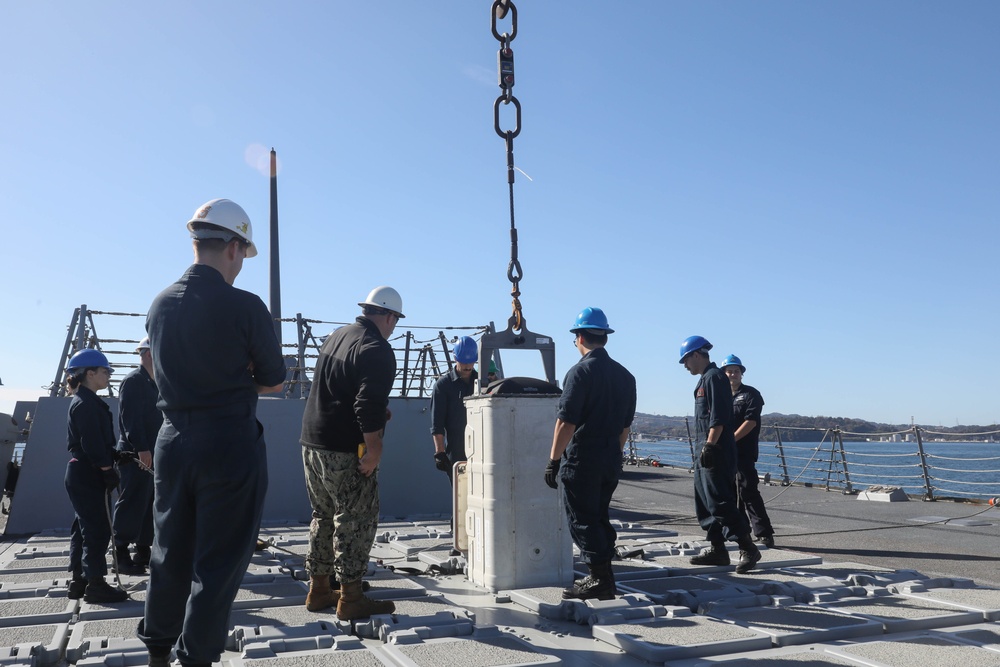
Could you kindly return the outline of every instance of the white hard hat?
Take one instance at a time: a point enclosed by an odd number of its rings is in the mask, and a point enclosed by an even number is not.
[[[187,223],[187,227],[193,238],[199,239],[218,238],[228,239],[232,236],[216,230],[208,229],[200,229],[196,230],[192,228],[193,223],[206,223],[227,231],[241,238],[249,244],[246,256],[249,258],[257,255],[257,249],[252,239],[252,227],[249,217],[242,207],[229,199],[219,198],[205,203],[196,210],[192,218]]]
[[[151,348],[150,344],[150,340],[148,336],[145,336],[139,343],[136,349],[137,352],[141,352],[141,350],[148,350]]]
[[[366,300],[357,304],[360,306],[373,306],[383,308],[391,311],[395,313],[401,318],[405,317],[402,312],[402,301],[400,295],[394,288],[387,286],[380,286],[373,289],[369,294]]]

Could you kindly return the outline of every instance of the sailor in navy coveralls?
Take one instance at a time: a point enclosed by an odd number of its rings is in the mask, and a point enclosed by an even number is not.
[[[436,380],[431,393],[432,438],[435,448],[434,458],[436,467],[451,477],[454,463],[466,461],[465,442],[465,431],[467,423],[467,415],[464,399],[472,394],[478,375],[474,365],[478,360],[478,351],[476,341],[468,336],[463,336],[458,341],[453,350],[455,366]]]
[[[740,548],[740,559],[736,567],[736,572],[743,573],[753,569],[762,556],[750,536],[750,529],[746,517],[738,508],[734,482],[736,475],[736,447],[733,435],[732,393],[727,378],[707,354],[713,345],[701,336],[691,336],[681,344],[679,361],[693,375],[700,375],[694,394],[697,447],[695,460],[694,481],[696,515],[711,544],[711,548],[692,558],[691,563],[695,565],[729,565],[730,559],[726,545],[726,541],[736,541]]]
[[[574,343],[582,357],[567,373],[560,399],[545,480],[550,487],[557,488],[559,479],[570,533],[591,573],[563,591],[563,599],[613,599],[617,593],[611,563],[615,553],[616,532],[610,522],[609,507],[622,470],[622,453],[636,409],[636,384],[633,375],[622,365],[610,358],[605,348],[609,334],[613,332],[602,309],[587,307],[579,314],[573,328]]]
[[[736,478],[739,506],[748,516],[757,541],[769,547],[774,547],[774,531],[759,490],[759,476],[756,468],[759,452],[759,441],[761,414],[764,403],[762,396],[758,390],[741,382],[746,369],[737,355],[729,355],[724,361],[721,367],[729,379],[733,397],[734,424],[735,428],[734,436],[737,452],[737,474]]]
[[[267,468],[263,428],[256,416],[258,394],[281,391],[286,371],[270,314],[258,296],[232,286],[245,258],[256,255],[249,218],[240,206],[223,198],[202,205],[187,226],[194,239],[195,262],[179,280],[162,291],[151,304],[146,323],[164,420],[154,450],[154,538],[144,619],[139,623],[138,636],[148,646],[150,666],[166,667],[172,647],[182,665],[207,665],[218,660],[225,647],[231,607],[255,546],[267,484]]]
[[[136,350],[140,357],[140,366],[125,377],[119,388],[119,433],[118,450],[130,457],[135,457],[145,468],[134,460],[123,460],[119,466],[120,478],[119,497],[114,509],[114,528],[116,549],[119,567],[122,572],[143,573],[150,560],[153,531],[152,519],[153,477],[148,471],[152,466],[152,455],[157,435],[163,420],[162,414],[156,404],[160,395],[153,379],[149,337],[142,339]],[[136,556],[134,560],[129,552],[129,543],[136,544]]]
[[[110,587],[104,579],[107,569],[105,554],[111,538],[110,507],[110,493],[117,487],[119,478],[114,466],[115,438],[111,409],[95,392],[108,387],[113,372],[105,355],[97,349],[83,349],[74,354],[67,367],[67,386],[75,393],[68,409],[67,446],[71,457],[66,469],[65,485],[76,515],[72,528],[70,546],[70,566],[73,576],[69,586],[68,597],[94,603],[120,602],[128,598],[124,590]]]

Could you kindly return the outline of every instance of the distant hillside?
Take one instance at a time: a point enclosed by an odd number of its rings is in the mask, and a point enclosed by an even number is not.
[[[911,424],[890,424],[871,422],[859,419],[821,416],[810,417],[794,414],[770,413],[763,416],[762,423],[765,431],[762,435],[763,439],[771,440],[775,439],[774,428],[789,428],[788,432],[782,432],[781,437],[786,440],[805,441],[820,441],[827,429],[838,428],[844,432],[863,434],[887,433],[907,430],[911,428]],[[685,417],[676,417],[637,413],[633,423],[633,431],[646,435],[673,438],[686,439],[688,432],[685,423]],[[949,427],[917,425],[923,429],[949,435],[936,437],[953,437],[957,440],[962,439],[964,434],[989,432],[999,430],[996,424],[987,426],[969,425]],[[692,437],[694,434],[694,426],[693,419],[688,417]],[[845,436],[845,440],[865,438],[863,436],[853,437]],[[791,427],[814,430],[791,430]]]

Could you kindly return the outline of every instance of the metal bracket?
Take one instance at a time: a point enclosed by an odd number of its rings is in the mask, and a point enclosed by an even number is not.
[[[493,357],[493,353],[498,350],[537,350],[541,353],[546,382],[557,384],[555,373],[555,344],[552,337],[532,332],[527,329],[526,322],[522,317],[520,330],[514,330],[514,317],[508,319],[508,326],[506,330],[494,333],[484,333],[479,342],[479,357],[481,364],[487,365]]]

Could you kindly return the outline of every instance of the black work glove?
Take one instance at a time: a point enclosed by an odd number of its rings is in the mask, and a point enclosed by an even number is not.
[[[116,464],[121,464],[134,462],[138,460],[138,455],[134,452],[126,450],[118,450],[113,450],[112,458]]]
[[[101,470],[102,481],[109,491],[114,489],[118,486],[120,479],[118,472],[113,467],[106,470]]]
[[[447,453],[445,452],[439,452],[434,454],[435,467],[439,470],[450,474],[452,467],[452,463]]]
[[[557,480],[558,473],[560,466],[560,459],[551,459],[546,467],[544,477],[546,484],[553,489],[558,489]]]
[[[718,445],[706,442],[703,447],[700,454],[700,463],[702,468],[709,470],[715,467],[718,461]]]

